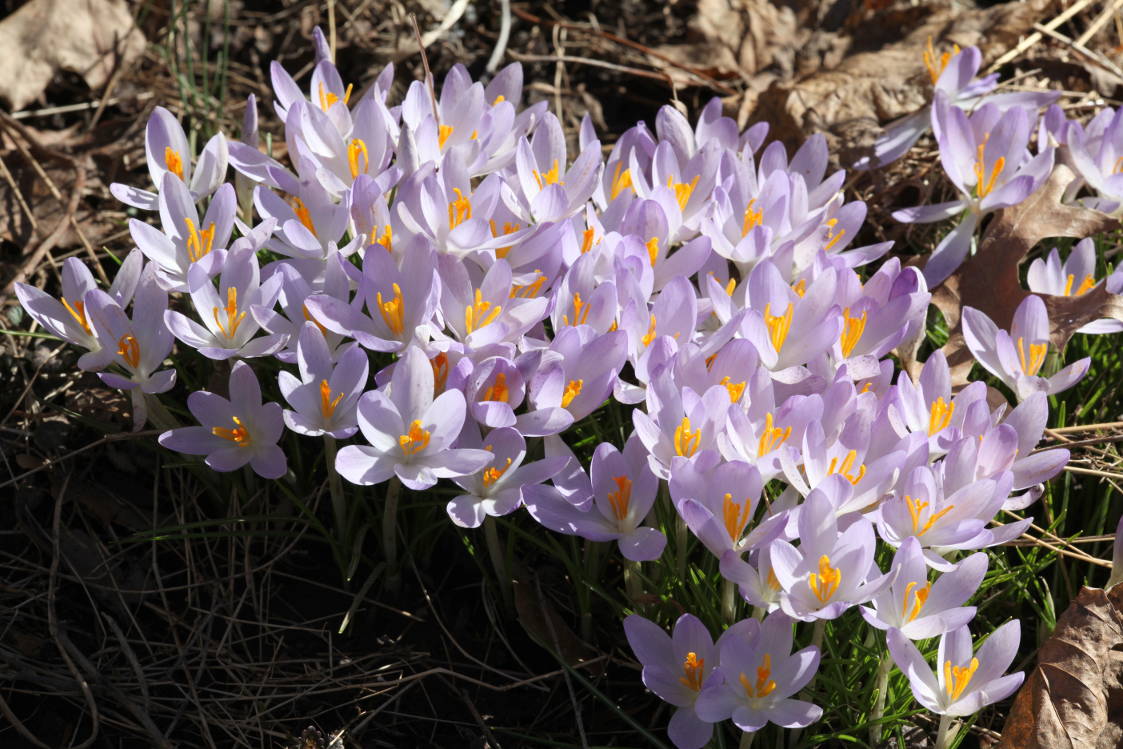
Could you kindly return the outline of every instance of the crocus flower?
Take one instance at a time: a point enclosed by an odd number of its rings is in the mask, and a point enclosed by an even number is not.
[[[971,353],[982,366],[1009,386],[1019,401],[1040,390],[1051,395],[1070,388],[1084,376],[1090,364],[1090,358],[1079,359],[1048,378],[1039,375],[1048,355],[1050,330],[1048,315],[1043,301],[1037,295],[1028,295],[1017,307],[1009,332],[1002,330],[984,313],[971,307],[963,307],[962,326],[964,338]]]
[[[204,455],[206,464],[214,470],[222,472],[232,471],[247,464],[262,478],[278,479],[287,471],[287,458],[277,443],[284,429],[281,405],[273,402],[262,404],[260,386],[252,368],[244,362],[238,360],[232,367],[229,379],[229,399],[207,391],[197,391],[190,394],[187,400],[188,409],[202,425],[172,429],[160,435],[159,441],[164,447],[187,454]]]
[[[1095,277],[1096,256],[1094,242],[1090,237],[1075,243],[1066,261],[1062,264],[1058,249],[1053,247],[1046,259],[1036,258],[1030,263],[1027,273],[1027,285],[1031,293],[1078,297],[1095,288],[1099,283]],[[1103,334],[1123,331],[1123,321],[1106,318],[1091,322],[1079,328],[1077,332],[1087,334]],[[1106,290],[1111,294],[1117,294],[1123,291],[1123,268],[1119,268],[1106,279]]]
[[[893,583],[873,597],[873,608],[864,606],[859,609],[864,619],[873,627],[884,630],[896,628],[910,640],[921,640],[937,636],[967,624],[975,615],[975,606],[962,606],[976,591],[986,573],[988,562],[985,553],[975,553],[956,564],[955,568],[943,574],[933,583],[928,581],[928,569],[918,539],[908,538],[897,550],[890,573],[893,577]]]
[[[984,707],[1004,699],[1017,690],[1024,678],[1024,671],[1002,676],[1016,655],[1020,639],[1020,623],[1015,619],[995,629],[974,655],[969,629],[964,625],[941,636],[935,673],[915,646],[900,630],[892,629],[886,634],[889,650],[897,666],[907,675],[914,697],[926,708],[940,715],[959,716],[972,715]]]
[[[916,383],[904,371],[898,376],[894,396],[888,406],[888,420],[898,434],[917,433],[927,434],[931,457],[944,455],[950,447],[962,437],[965,424],[970,424],[972,414],[982,412],[983,418],[990,419],[990,410],[986,403],[986,384],[981,382],[970,383],[953,396],[949,367],[943,351],[935,351],[925,362]],[[971,431],[977,430],[977,426],[967,428]]]
[[[524,489],[550,479],[565,467],[569,459],[565,456],[550,456],[542,460],[524,464],[526,453],[526,440],[514,429],[505,427],[491,431],[482,440],[474,428],[465,429],[468,438],[462,436],[461,443],[466,446],[481,447],[495,457],[486,468],[474,474],[452,479],[466,492],[451,500],[446,507],[449,516],[455,524],[467,528],[479,527],[488,516],[503,516],[511,513],[522,504]]]
[[[1091,207],[1104,212],[1117,214],[1123,201],[1123,176],[1119,172],[1120,158],[1123,154],[1123,109],[1103,108],[1086,126],[1076,121],[1064,121],[1064,139],[1071,156],[1071,162],[1080,177],[1096,195],[1083,201]]]
[[[1052,171],[1055,150],[1048,146],[1035,156],[1027,148],[1036,113],[1026,108],[1014,107],[1004,111],[994,104],[983,104],[969,116],[951,104],[946,96],[938,92],[933,105],[933,125],[944,171],[960,193],[960,198],[944,203],[900,210],[893,213],[895,219],[906,223],[939,221],[964,213],[960,223],[946,235],[936,247],[925,266],[924,275],[930,289],[942,282],[958,268],[970,251],[975,230],[983,216],[987,213],[1020,203],[1039,188]]]
[[[285,370],[277,374],[281,393],[292,408],[284,411],[284,422],[292,431],[309,436],[329,435],[338,439],[348,438],[358,430],[357,403],[367,381],[369,364],[367,354],[354,343],[348,344],[334,363],[323,333],[312,323],[306,323],[300,333],[297,348],[297,360],[300,378]]]
[[[695,710],[701,719],[713,723],[729,718],[744,732],[758,731],[770,722],[786,728],[802,728],[818,720],[823,710],[814,704],[790,697],[802,689],[813,677],[818,669],[820,652],[814,645],[792,654],[792,620],[782,613],[776,612],[766,617],[762,623],[750,618],[737,628],[736,635],[721,637],[718,644],[719,670],[725,679],[702,692],[695,704]]]
[[[703,721],[695,712],[694,706],[703,690],[714,686],[722,678],[714,673],[718,654],[708,630],[698,618],[690,614],[684,614],[678,618],[670,636],[654,623],[638,614],[632,614],[624,620],[624,629],[630,646],[643,667],[642,678],[644,685],[662,699],[677,708],[668,725],[668,736],[678,749],[701,749],[712,737],[712,722]]]
[[[463,427],[466,412],[463,392],[450,388],[434,398],[434,372],[428,358],[419,347],[411,346],[404,351],[394,366],[388,389],[366,392],[358,401],[358,426],[369,445],[347,445],[337,453],[336,470],[347,480],[360,485],[378,484],[396,475],[407,488],[419,490],[431,487],[441,478],[475,473],[491,462],[495,455],[485,450],[450,447]]]

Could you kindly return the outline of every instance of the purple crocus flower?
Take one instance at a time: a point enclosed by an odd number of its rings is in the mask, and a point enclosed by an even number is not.
[[[971,425],[978,418],[990,420],[990,410],[986,403],[986,384],[981,382],[970,383],[953,396],[949,367],[943,351],[935,351],[925,362],[916,383],[903,371],[898,377],[894,394],[888,406],[888,421],[902,438],[906,433],[922,433],[928,436],[930,456],[935,457],[945,454],[950,447],[961,438],[965,430],[977,429],[981,424]]]
[[[1066,261],[1062,264],[1058,249],[1053,248],[1046,259],[1036,258],[1030,263],[1027,273],[1027,286],[1032,293],[1077,297],[1095,288],[1099,283],[1095,277],[1096,261],[1095,244],[1090,237],[1075,243]],[[1105,318],[1084,325],[1076,332],[1087,334],[1103,334],[1123,331],[1123,321]],[[1123,291],[1123,266],[1106,278],[1106,289],[1109,294],[1117,294]]]
[[[1055,150],[1048,146],[1035,156],[1027,149],[1036,113],[1024,107],[1014,107],[1004,111],[994,104],[983,104],[969,116],[951,103],[945,95],[938,92],[933,107],[933,124],[944,170],[961,195],[959,199],[934,205],[898,210],[892,214],[895,219],[906,223],[939,221],[964,213],[964,218],[938,244],[925,266],[924,275],[930,289],[942,282],[958,268],[970,251],[975,230],[985,214],[1020,203],[1039,188],[1052,171]]]
[[[1123,176],[1120,172],[1121,159],[1123,155],[1123,109],[1103,108],[1086,126],[1076,121],[1064,121],[1064,140],[1068,147],[1072,164],[1082,181],[1094,192],[1096,197],[1083,199],[1091,207],[1107,213],[1117,213],[1123,201]],[[1069,189],[1074,190],[1079,187],[1079,183]]]
[[[1050,325],[1044,302],[1037,295],[1028,295],[1017,307],[1009,332],[1000,330],[986,314],[971,307],[964,307],[962,317],[962,330],[968,348],[979,363],[1011,388],[1018,400],[1023,400],[1034,392],[1044,392],[1051,395],[1066,390],[1082,379],[1090,364],[1090,358],[1079,359],[1048,378],[1038,376],[1046,360],[1049,347]]]
[[[729,718],[744,732],[758,731],[770,722],[786,728],[806,727],[821,717],[822,709],[814,704],[790,697],[802,689],[817,673],[820,657],[819,649],[814,645],[792,654],[792,620],[783,613],[775,612],[760,622],[752,618],[740,623],[720,638],[718,643],[719,663],[718,668],[724,679],[703,691],[695,704],[695,711],[702,720],[713,723]]]
[[[453,522],[461,527],[470,528],[479,527],[488,516],[504,516],[514,511],[522,504],[524,489],[541,483],[553,477],[569,463],[568,456],[551,456],[539,461],[523,464],[526,457],[526,441],[516,429],[506,427],[493,430],[481,439],[474,427],[470,427],[461,438],[461,444],[473,447],[481,447],[495,457],[485,469],[474,474],[453,479],[465,492],[449,502],[446,509]]]
[[[367,382],[369,365],[366,353],[354,343],[348,344],[338,356],[338,361],[334,363],[328,344],[319,328],[312,323],[306,323],[300,333],[297,348],[297,360],[300,378],[285,370],[278,373],[280,392],[293,409],[284,411],[284,422],[292,431],[309,436],[329,435],[337,439],[346,439],[358,430],[357,407],[359,398]]]
[[[1017,690],[1024,678],[1024,671],[1002,676],[1015,657],[1020,640],[1020,622],[1014,620],[996,628],[974,655],[969,629],[964,625],[941,636],[935,673],[915,646],[900,630],[890,629],[887,635],[889,650],[897,666],[907,675],[914,697],[926,708],[940,715],[959,716],[972,715],[986,706],[1002,700]]]
[[[252,368],[244,362],[238,360],[232,367],[229,379],[230,399],[207,391],[197,391],[190,394],[187,401],[188,409],[202,425],[172,429],[160,435],[159,443],[166,448],[187,454],[206,455],[205,464],[219,472],[233,471],[247,464],[262,478],[275,479],[282,477],[287,471],[286,456],[277,443],[284,429],[281,405],[273,402],[262,404],[260,386]]]
[[[594,541],[617,541],[622,554],[631,561],[647,561],[659,558],[666,544],[666,537],[657,529],[641,525],[651,510],[657,495],[658,481],[648,468],[644,447],[633,433],[622,452],[609,443],[601,443],[594,452],[590,467],[591,491],[594,506],[587,511],[579,508],[585,503],[583,498],[566,499],[556,490],[541,486],[530,496],[524,497],[528,510],[539,523],[557,532],[579,536]]]
[[[975,606],[962,606],[976,591],[986,573],[988,562],[986,554],[977,552],[962,560],[951,570],[943,574],[933,583],[928,581],[928,568],[917,538],[908,538],[901,544],[894,558],[890,572],[894,582],[873,597],[873,608],[865,606],[858,608],[864,619],[873,627],[883,630],[897,628],[910,640],[920,640],[938,636],[967,624],[975,615]]]
[[[711,688],[722,679],[715,671],[718,654],[710,634],[703,623],[696,617],[688,613],[678,617],[670,636],[656,624],[635,613],[625,619],[623,625],[630,646],[643,667],[642,678],[644,685],[662,699],[677,708],[674,713],[667,728],[668,736],[678,749],[700,749],[707,744],[712,735],[712,725],[698,717],[693,707],[704,689]]]
[[[206,144],[196,160],[180,123],[167,109],[158,106],[153,110],[146,127],[145,144],[146,160],[153,184],[162,192],[165,188],[165,174],[172,174],[188,188],[191,200],[196,203],[211,195],[223,183],[227,168],[227,141],[221,133],[215,135]],[[155,210],[158,206],[158,195],[153,192],[114,182],[110,187],[111,194],[123,203],[142,210]]]
[[[463,392],[449,388],[434,399],[435,381],[433,367],[424,352],[418,346],[409,346],[394,365],[388,389],[366,392],[359,400],[358,409],[359,428],[369,445],[347,445],[337,453],[336,470],[347,480],[360,485],[378,484],[396,475],[407,488],[418,490],[429,488],[442,478],[472,474],[490,463],[495,455],[485,450],[450,447],[462,429],[466,412]]]

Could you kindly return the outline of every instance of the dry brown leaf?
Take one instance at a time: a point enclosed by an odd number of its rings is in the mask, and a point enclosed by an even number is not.
[[[1000,329],[1008,329],[1017,307],[1028,294],[1021,286],[1018,269],[1029,251],[1041,240],[1060,237],[1081,239],[1119,228],[1119,222],[1105,214],[1079,206],[1063,204],[1060,200],[1075,174],[1063,163],[1058,163],[1049,179],[1041,188],[1020,204],[1000,211],[992,220],[979,243],[978,251],[933,293],[932,302],[943,314],[951,334],[943,350],[952,369],[953,384],[964,384],[974,361],[964,342],[960,327],[962,307],[969,306],[986,313]],[[1123,306],[1116,310],[1119,298],[1108,294],[1102,285],[1078,298],[1041,295],[1050,314],[1052,346],[1060,351],[1078,327],[1105,316],[1119,316]],[[915,375],[918,363],[910,361],[910,372]]]
[[[546,599],[531,572],[524,569],[517,572],[512,581],[515,606],[520,623],[529,636],[545,648],[553,652],[566,663],[572,666],[587,660],[594,654],[591,648],[574,633],[549,600]]]
[[[21,109],[40,96],[58,70],[70,71],[81,75],[92,90],[101,87],[118,66],[129,64],[145,50],[145,37],[136,27],[124,0],[32,0],[0,22],[0,50],[4,50],[4,65],[0,67],[0,97],[8,101],[14,111]]]
[[[1017,695],[1006,721],[999,749],[1109,749],[1123,744],[1123,586],[1116,585],[1110,589],[1083,588],[1059,619],[1052,635],[1040,648],[1037,665]]]

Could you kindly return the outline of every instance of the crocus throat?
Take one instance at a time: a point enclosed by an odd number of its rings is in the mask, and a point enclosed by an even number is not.
[[[532,170],[532,174],[537,182],[539,189],[543,188],[545,185],[554,184],[564,185],[564,182],[560,180],[559,169],[559,159],[554,159],[551,169],[544,174],[540,174],[538,170]]]
[[[625,520],[629,511],[631,490],[633,481],[626,476],[622,475],[613,477],[612,480],[617,486],[617,490],[608,492],[607,498],[610,505],[617,520],[621,522]]]
[[[340,101],[340,97],[334,93],[326,90],[322,81],[318,88],[318,92],[319,104],[323,112],[326,112],[336,103]],[[349,103],[349,99],[353,89],[353,84],[349,84],[346,89],[342,100],[345,106]]]
[[[441,351],[429,361],[434,375],[434,389],[435,393],[440,393],[444,391],[449,370],[447,354]]]
[[[440,125],[438,129],[438,133],[439,149],[443,149],[447,141],[454,131],[454,126],[446,125]]]
[[[674,446],[676,455],[689,458],[693,456],[699,448],[702,434],[701,428],[691,431],[691,424],[689,418],[684,416],[674,433]]]
[[[727,389],[730,397],[731,403],[737,403],[743,395],[746,385],[746,381],[742,381],[733,383],[730,376],[724,376],[719,383]]]
[[[509,389],[507,384],[506,375],[504,372],[497,373],[493,382],[482,394],[481,401],[508,402],[509,396]]]
[[[393,234],[391,224],[385,224],[382,231],[383,232],[375,237],[373,244],[381,245],[388,253],[392,252],[393,242]]]
[[[727,492],[723,497],[723,519],[725,528],[731,540],[735,542],[739,541],[751,517],[751,500],[747,497],[742,504],[733,501],[732,494]]]
[[[502,311],[502,307],[497,305],[493,307],[491,303],[482,299],[482,290],[476,288],[473,303],[465,307],[465,330],[469,335],[477,329],[482,328],[495,321]]]
[[[384,300],[381,292],[376,293],[376,303],[384,322],[394,335],[401,336],[404,331],[404,299],[399,284],[395,283],[391,285],[394,292],[393,299]]]
[[[191,218],[185,217],[184,222],[187,232],[185,246],[189,261],[193,263],[203,258],[212,251],[215,233],[215,222],[211,223],[206,229],[199,231]]]
[[[755,684],[745,675],[742,671],[739,675],[739,680],[746,694],[749,699],[761,699],[772,693],[777,687],[776,682],[771,679],[770,654],[766,653],[763,657],[760,665],[757,669],[757,674]]]
[[[561,407],[568,407],[572,402],[581,392],[583,388],[583,379],[571,379],[565,387],[561,401]]]
[[[759,439],[757,457],[762,457],[768,454],[781,445],[790,437],[792,430],[791,426],[782,429],[774,426],[773,413],[766,413],[764,428]]]
[[[137,340],[132,334],[127,334],[119,338],[117,354],[134,370],[138,368],[140,359],[140,348]]]
[[[1005,164],[1005,158],[1000,156],[993,164],[989,177],[987,177],[985,167],[985,148],[989,140],[989,132],[977,146],[977,158],[974,167],[974,172],[976,179],[977,196],[984,199],[994,188],[998,177],[1001,173]]]
[[[234,424],[234,428],[212,427],[212,434],[232,442],[240,446],[247,446],[252,442],[248,431],[238,416],[231,416],[232,420]]]
[[[949,405],[942,396],[936,399],[932,404],[930,411],[930,416],[928,432],[928,436],[933,436],[949,426],[955,411],[956,405],[953,400]]]
[[[348,145],[348,162],[352,179],[355,179],[361,173],[366,173],[369,168],[369,157],[367,148],[365,142],[359,138],[353,138]],[[362,164],[360,168],[360,156],[362,159]]]
[[[220,307],[213,307],[213,314],[216,325],[221,333],[228,339],[233,339],[247,312],[238,310],[237,293],[237,287],[228,287],[226,304],[223,309],[226,321],[224,325],[219,315]]]
[[[936,84],[940,76],[952,58],[960,52],[959,45],[954,45],[952,51],[947,52],[937,55],[932,42],[932,37],[929,35],[925,49],[923,52],[923,59],[933,85]]]
[[[164,155],[166,168],[182,181],[184,178],[183,161],[179,152],[166,145]]]
[[[404,455],[408,458],[424,450],[428,445],[430,440],[431,432],[422,428],[422,423],[418,420],[413,420],[407,433],[399,436],[399,445]]]
[[[655,266],[658,258],[659,248],[659,242],[658,237],[651,237],[645,244],[648,254],[650,263],[653,268]]]
[[[87,319],[85,311],[84,302],[78,300],[72,304],[63,296],[61,300],[64,306],[78,324],[84,329],[86,333],[92,335],[92,330]]]
[[[323,379],[320,384],[321,411],[323,420],[327,421],[331,419],[338,405],[345,394],[341,392],[332,399],[332,391],[327,380]]]
[[[289,204],[293,209],[294,213],[299,221],[307,228],[309,232],[316,236],[316,230],[309,210],[303,201],[299,197],[293,196],[289,198]]]
[[[674,177],[668,177],[667,186],[673,190],[677,202],[681,211],[684,211],[701,176],[696,176],[688,183],[675,182]]]
[[[864,310],[860,316],[852,316],[849,308],[844,308],[843,313],[843,328],[840,339],[842,353],[844,357],[849,357],[860,340],[867,323],[868,312]]]
[[[624,189],[634,189],[630,173],[630,169],[624,169],[622,160],[616,162],[616,164],[610,189],[610,199],[615,200]]]
[[[1091,289],[1096,285],[1096,281],[1093,275],[1086,275],[1080,285],[1073,292],[1073,287],[1075,280],[1075,274],[1068,274],[1064,291],[1064,296],[1079,296],[1085,293]]]
[[[780,316],[772,315],[770,303],[766,304],[763,316],[764,321],[769,331],[769,338],[775,351],[779,353],[790,330],[795,305],[789,302],[784,313]]]
[[[958,700],[970,682],[979,665],[978,658],[972,658],[968,667],[953,666],[950,660],[946,661],[944,666],[945,688],[951,701]]]
[[[931,590],[931,582],[926,583],[923,587],[919,587],[919,582],[913,581],[908,583],[904,595],[902,605],[902,615],[906,622],[911,622],[917,618],[925,604]],[[912,602],[910,610],[910,595]]]
[[[929,531],[938,520],[953,510],[956,505],[949,505],[937,513],[931,514],[925,523],[921,525],[921,519],[923,511],[929,507],[929,502],[924,502],[914,499],[907,495],[904,498],[911,518],[914,534],[918,537],[922,536]]]
[[[837,457],[832,458],[829,464],[827,473],[830,474],[838,473],[848,480],[853,485],[857,485],[865,475],[867,470],[864,463],[859,465],[857,471],[853,470],[857,455],[856,450],[850,449],[840,464]]]
[[[462,191],[458,188],[452,188],[458,197],[449,203],[448,212],[449,226],[450,230],[454,229],[465,221],[471,219],[472,215],[472,206],[470,200],[463,195]]]
[[[696,652],[688,652],[683,662],[683,676],[679,678],[680,683],[692,690],[697,692],[701,690],[704,670],[705,658],[698,658]]]
[[[1034,343],[1029,344],[1027,352],[1024,338],[1020,337],[1017,340],[1017,349],[1022,370],[1028,376],[1035,376],[1040,370],[1045,360],[1048,348],[1048,342]]]
[[[830,556],[823,554],[819,560],[819,573],[809,573],[808,580],[809,587],[820,602],[824,604],[831,598],[838,589],[841,579],[841,570],[832,567],[830,563]]]
[[[487,468],[482,475],[482,482],[484,487],[490,487],[496,483],[512,465],[512,458],[508,457],[504,466],[498,468],[494,467]]]

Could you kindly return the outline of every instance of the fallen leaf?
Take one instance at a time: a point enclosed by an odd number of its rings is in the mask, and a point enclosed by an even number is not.
[[[80,74],[93,91],[100,88],[118,67],[129,64],[143,53],[146,43],[143,34],[136,27],[124,0],[31,0],[0,22],[0,49],[4,50],[4,64],[0,68],[0,97],[8,101],[14,111],[22,109],[41,95],[57,71],[64,70]]]
[[[1058,620],[1055,630],[1039,651],[1038,664],[1018,693],[1005,724],[999,749],[1110,749],[1123,743],[1123,586],[1117,585],[1108,590],[1084,587]]]
[[[594,656],[592,649],[574,633],[552,604],[543,594],[532,573],[521,568],[512,579],[515,606],[519,621],[528,635],[544,648],[553,652],[565,663],[574,666]]]

